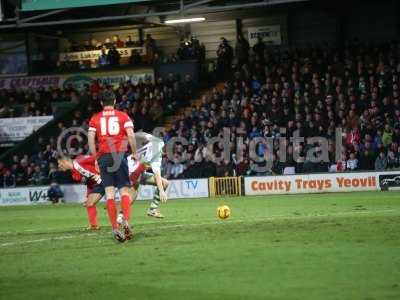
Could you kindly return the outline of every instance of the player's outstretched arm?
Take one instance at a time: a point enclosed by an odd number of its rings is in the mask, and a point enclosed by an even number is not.
[[[166,192],[163,185],[162,178],[160,172],[154,172],[154,176],[156,184],[160,192],[160,198],[161,202],[165,203],[168,200]]]

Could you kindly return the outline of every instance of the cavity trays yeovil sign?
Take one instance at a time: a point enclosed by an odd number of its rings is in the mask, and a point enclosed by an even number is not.
[[[248,195],[286,194],[295,193],[309,193],[332,192],[360,191],[377,190],[379,187],[377,177],[377,173],[336,173],[334,174],[320,174],[302,175],[280,176],[248,177],[245,178],[245,194]]]

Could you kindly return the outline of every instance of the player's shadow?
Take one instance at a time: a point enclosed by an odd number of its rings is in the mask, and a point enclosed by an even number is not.
[[[159,236],[161,235],[160,233],[144,231],[140,231],[135,233],[132,242],[140,242],[146,239],[147,238]]]

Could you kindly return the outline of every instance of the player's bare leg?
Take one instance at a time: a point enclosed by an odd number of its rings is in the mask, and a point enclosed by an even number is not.
[[[160,211],[160,201],[161,203],[160,196],[160,191],[157,185],[154,175],[150,177],[145,179],[143,184],[146,185],[151,185],[156,186],[156,187],[153,198],[147,211],[147,215],[151,217],[160,218],[164,218],[164,216]],[[161,178],[162,184],[165,192],[169,184],[168,180]]]

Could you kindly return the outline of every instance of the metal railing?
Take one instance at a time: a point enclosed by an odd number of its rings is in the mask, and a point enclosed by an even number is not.
[[[209,178],[209,189],[210,195],[211,197],[226,196],[238,196],[242,195],[242,176],[238,177],[213,177]]]

